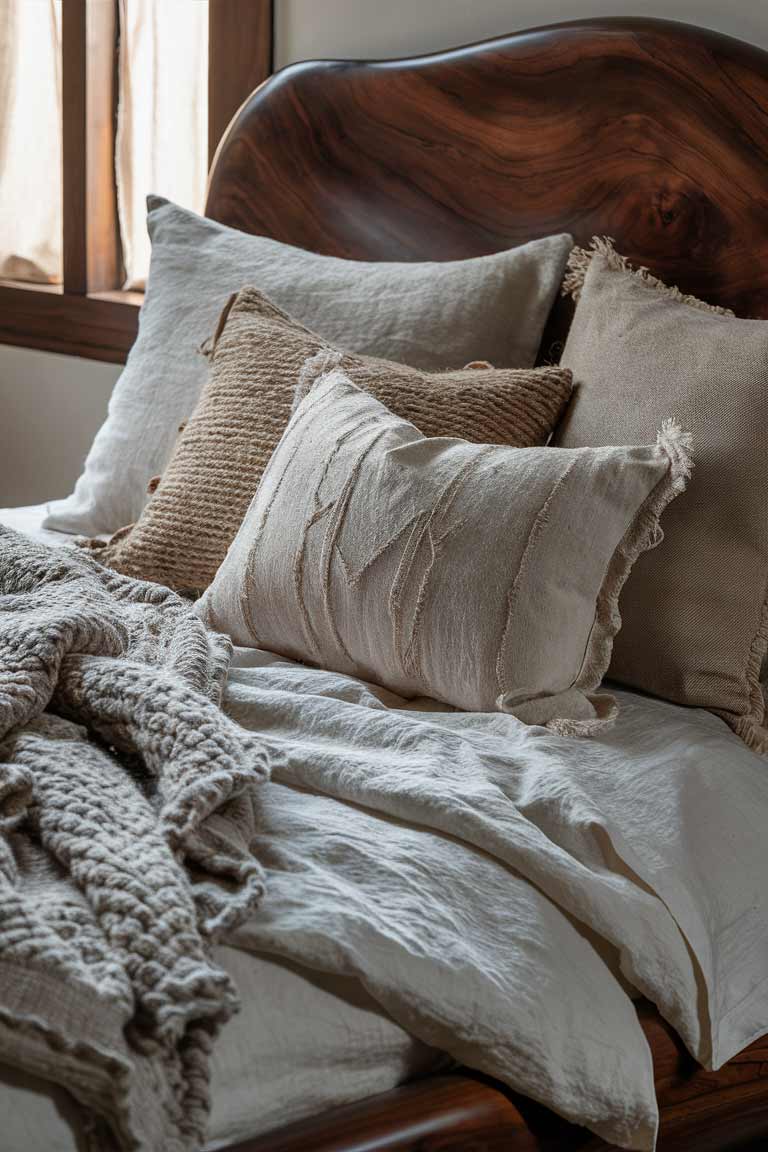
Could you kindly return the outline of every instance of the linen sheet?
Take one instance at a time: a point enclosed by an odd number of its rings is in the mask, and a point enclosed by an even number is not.
[[[586,1099],[595,1052],[583,1052],[585,1078],[570,1100],[562,1074],[556,1085],[523,1081],[503,1041],[522,1036],[520,1015],[504,1016],[504,1002],[531,992],[513,985],[524,969],[510,924],[536,935],[549,911],[527,898],[535,890],[566,914],[625,987],[643,992],[678,1030],[696,1060],[716,1069],[768,1028],[768,841],[763,833],[768,807],[766,765],[713,715],[620,691],[617,727],[596,739],[573,741],[502,715],[442,711],[431,702],[409,702],[343,675],[312,670],[264,653],[240,649],[231,673],[224,706],[238,722],[271,738],[273,779],[284,790],[256,843],[270,875],[270,895],[261,912],[237,933],[239,946],[270,950],[334,971],[355,972],[398,1023],[468,1063],[499,1076],[554,1108],[600,1131],[596,1118],[620,1126],[610,1084],[604,1100]],[[572,1043],[595,1023],[595,1004],[568,989],[570,1001],[556,1000],[557,974],[550,971],[549,1003],[564,1015],[551,1019],[532,996],[527,1006]],[[571,949],[560,924],[548,922],[548,948]],[[626,1055],[635,1048],[630,1025],[615,1015],[611,1022],[615,1044],[625,1026]],[[636,1113],[623,1134],[627,1146],[645,1146]],[[321,889],[336,905],[317,916],[311,898]],[[489,859],[511,870],[499,888]],[[448,954],[461,971],[461,984],[439,959]],[[589,986],[591,957],[584,957],[580,975]],[[395,905],[398,886],[409,894]],[[607,982],[599,1008],[606,1009]]]
[[[445,1067],[447,1057],[418,1043],[387,1017],[356,980],[303,971],[276,958],[260,957],[222,946],[214,950],[214,958],[237,983],[243,1010],[225,1026],[212,1055],[212,1112],[206,1152],[212,1152],[265,1131],[342,1104],[389,1090],[408,1079]],[[0,1066],[0,1152],[80,1152],[76,1111],[65,1091]]]
[[[678,1029],[695,1058],[716,1068],[768,1028],[768,848],[762,833],[768,812],[768,776],[763,763],[715,717],[626,692],[617,693],[622,710],[615,729],[592,740],[573,741],[498,714],[469,714],[443,710],[429,701],[408,702],[343,675],[315,671],[251,649],[237,651],[225,706],[234,718],[269,741],[275,785],[256,849],[269,868],[270,895],[261,912],[230,942],[241,949],[286,957],[327,972],[354,975],[400,1025],[427,1041],[512,1083],[629,1147],[649,1148],[653,1140],[650,1061],[627,992],[644,991]],[[583,1068],[582,1083],[547,1080],[547,1061],[560,1046],[562,1059]]]
[[[258,957],[224,947],[215,949],[215,959],[233,977],[242,1001],[242,1012],[228,1023],[214,1049],[212,1061],[212,1109],[209,1148],[217,1148],[322,1110],[385,1091],[414,1076],[446,1066],[448,1057],[416,1041],[388,1017],[356,980],[304,971],[275,958]],[[28,1152],[73,1152],[81,1147],[75,1108],[64,1091],[0,1065],[0,1152],[24,1148]],[[0,511],[0,521],[44,543],[63,544],[67,536],[39,529],[45,505]]]
[[[74,535],[45,529],[41,525],[48,512],[48,504],[35,505],[12,508],[0,509],[0,524],[24,533],[39,542],[54,545],[60,545],[74,539]]]

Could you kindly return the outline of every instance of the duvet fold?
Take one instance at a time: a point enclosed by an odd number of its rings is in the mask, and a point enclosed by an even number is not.
[[[270,749],[273,781],[258,814],[255,847],[268,872],[268,895],[261,908],[229,940],[244,950],[277,954],[312,968],[357,976],[393,1019],[417,1038],[490,1075],[622,1148],[653,1149],[658,1119],[650,1052],[619,967],[617,948],[585,919],[577,880],[566,893],[566,856],[521,814],[488,762],[432,713],[412,714],[382,705],[399,699],[377,689],[377,697],[358,681],[277,661],[270,667],[234,668],[225,698],[225,708],[239,723],[260,733]],[[667,943],[690,966],[687,949],[662,905],[659,920]],[[603,919],[621,901],[624,880],[610,881]],[[243,660],[258,663],[259,653],[242,651]],[[583,888],[593,887],[592,875],[584,867]]]
[[[655,1105],[652,1080],[637,1075],[644,1040],[627,998],[643,993],[676,1029],[696,1061],[716,1069],[768,1030],[768,844],[764,832],[768,785],[764,763],[714,715],[625,692],[617,693],[621,713],[614,731],[577,742],[501,714],[468,714],[425,700],[409,701],[348,676],[310,669],[264,652],[238,649],[224,706],[244,726],[258,729],[270,743],[275,785],[286,793],[278,813],[270,802],[260,813],[258,845],[270,873],[270,899],[236,935],[243,947],[286,954],[316,967],[355,972],[399,1023],[434,1043],[625,1147],[647,1147]],[[320,890],[321,879],[337,900],[326,920],[309,911],[308,893]],[[547,1023],[538,1034],[530,1021],[556,1018],[561,1038],[552,1046]],[[330,820],[330,846],[315,835],[323,820]],[[539,1064],[556,1070],[550,1083],[535,1074]],[[411,895],[390,917],[400,886]],[[614,1078],[601,1066],[600,1051],[609,1052]],[[283,932],[283,913],[292,919],[293,933]],[[415,836],[407,849],[398,847],[406,834]]]

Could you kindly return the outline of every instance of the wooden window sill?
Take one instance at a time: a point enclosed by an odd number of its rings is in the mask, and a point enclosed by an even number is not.
[[[136,337],[139,311],[144,295],[138,292],[108,291],[82,295],[64,292],[61,286],[0,281],[0,343],[8,344],[116,363],[123,363]]]

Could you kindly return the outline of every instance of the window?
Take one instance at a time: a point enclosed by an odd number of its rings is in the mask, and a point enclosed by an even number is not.
[[[0,199],[0,277],[46,283],[61,280],[62,242],[62,202],[60,182],[50,176],[61,171],[61,0],[44,0],[26,4],[23,0],[0,0]],[[37,148],[28,147],[30,138],[38,142]],[[28,66],[33,59],[36,67]]]
[[[270,0],[0,0],[0,341],[118,361],[124,359],[135,334],[138,308],[150,258],[143,202],[148,191],[156,192],[202,212],[208,163],[227,124],[241,102],[271,71],[272,17]]]

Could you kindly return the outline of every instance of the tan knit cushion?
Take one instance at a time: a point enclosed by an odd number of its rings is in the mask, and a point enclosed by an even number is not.
[[[288,421],[304,363],[340,363],[352,378],[430,436],[451,436],[523,446],[546,442],[571,393],[571,377],[565,369],[493,369],[483,366],[433,375],[386,361],[334,352],[324,341],[284,314],[255,289],[248,288],[233,297],[222,316],[213,345],[210,376],[194,412],[180,436],[167,469],[137,524],[128,532],[119,533],[100,554],[101,560],[122,572],[189,591],[202,590],[210,583],[239,527],[269,459]]]
[[[609,662],[612,638],[620,622],[616,612],[617,594],[636,555],[655,541],[662,508],[683,485],[688,472],[687,443],[675,428],[666,428],[655,446],[567,451],[544,447],[523,449],[424,437],[336,369],[320,376],[292,417],[228,556],[197,608],[209,626],[228,633],[237,644],[256,646],[379,683],[406,697],[426,695],[472,711],[505,711],[565,733],[591,733],[613,715],[613,700],[593,695]]]
[[[765,702],[759,679],[768,631],[768,322],[743,319],[684,296],[644,273],[631,270],[606,241],[596,241],[593,254],[576,250],[566,283],[579,300],[561,363],[574,373],[575,396],[555,439],[563,447],[625,443],[648,437],[662,416],[670,412],[693,434],[697,469],[686,494],[671,508],[664,522],[664,540],[657,552],[638,561],[621,598],[623,628],[615,646],[611,675],[624,683],[677,702],[717,710],[754,749],[768,754]]]

